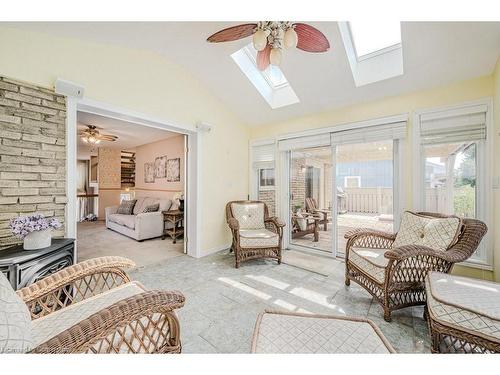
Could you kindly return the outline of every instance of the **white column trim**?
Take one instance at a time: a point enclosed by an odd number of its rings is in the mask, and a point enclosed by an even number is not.
[[[77,221],[76,216],[76,180],[77,134],[77,112],[81,111],[131,122],[141,125],[163,129],[187,135],[189,151],[187,159],[188,171],[186,178],[186,199],[187,211],[186,220],[188,244],[186,253],[193,257],[202,257],[201,242],[198,237],[201,233],[201,219],[202,198],[199,187],[201,180],[201,131],[197,131],[195,124],[188,125],[180,124],[122,107],[84,97],[80,98],[67,96],[66,141],[67,159],[66,163],[67,169],[67,195],[68,199],[66,213],[66,236],[76,238]],[[82,88],[74,84],[78,88]]]

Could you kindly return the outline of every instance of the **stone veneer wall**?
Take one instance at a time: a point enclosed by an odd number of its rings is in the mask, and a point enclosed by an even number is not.
[[[39,87],[6,78],[0,76],[0,245],[0,249],[22,242],[12,235],[8,226],[10,218],[37,212],[49,217],[57,217],[63,224],[63,228],[55,232],[52,236],[64,236],[66,201],[66,130],[65,126],[66,110],[66,97],[55,94],[53,90]]]

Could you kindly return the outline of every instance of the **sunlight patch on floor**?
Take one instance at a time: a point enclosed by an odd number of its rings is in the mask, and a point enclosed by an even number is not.
[[[233,280],[229,278],[221,277],[219,277],[218,280],[238,289],[253,295],[259,298],[266,300],[268,300],[272,298],[272,296],[256,289],[242,283]]]
[[[255,276],[257,275],[245,275],[245,278],[246,277],[253,280],[258,281],[269,286],[271,286],[277,288],[281,290],[284,290],[290,286],[290,284],[285,283],[267,276],[261,275]]]
[[[340,313],[345,314],[345,311],[337,305],[328,303],[328,296],[305,288],[300,287],[296,287],[289,292],[290,293],[297,296],[317,304],[321,305],[330,309],[338,311]]]

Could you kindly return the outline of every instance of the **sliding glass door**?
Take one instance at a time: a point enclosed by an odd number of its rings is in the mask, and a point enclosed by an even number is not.
[[[289,217],[288,226],[289,230],[288,243],[291,248],[312,249],[330,253],[335,256],[344,256],[346,243],[345,234],[351,230],[358,228],[369,228],[393,233],[397,226],[401,209],[399,178],[401,146],[401,140],[406,136],[406,122],[399,121],[363,128],[356,128],[330,133],[286,139],[278,143],[278,150],[282,152],[285,185],[280,184],[282,215]]]
[[[330,146],[323,147],[295,149],[290,152],[289,175],[289,191],[290,235],[290,244],[296,246],[328,252],[332,252],[332,225],[331,214],[333,206],[332,201],[332,151]]]
[[[344,236],[349,231],[356,228],[369,228],[389,232],[393,232],[394,214],[394,163],[393,140],[346,144],[341,144],[334,146],[336,150],[336,166],[335,183],[337,198],[335,221],[336,225],[336,253],[339,257],[344,254],[347,241]]]

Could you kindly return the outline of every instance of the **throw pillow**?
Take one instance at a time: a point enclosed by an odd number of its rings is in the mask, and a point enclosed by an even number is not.
[[[159,203],[151,205],[145,207],[143,211],[142,211],[143,213],[156,212],[159,210]]]
[[[398,247],[406,245],[416,245],[425,246],[436,250],[445,251],[455,244],[461,231],[462,223],[461,219],[455,216],[444,218],[438,218],[416,214],[408,211],[403,214],[400,228],[392,247]]]
[[[238,221],[241,229],[261,229],[265,228],[264,221],[264,205],[261,203],[244,204],[232,203],[231,208],[233,215]]]
[[[123,200],[118,208],[117,213],[120,214],[128,215],[132,215],[133,211],[135,205],[137,200],[133,199],[135,200]]]
[[[27,307],[20,297],[14,291],[10,283],[2,272],[0,272],[0,353],[24,353],[32,349],[33,343],[31,333],[32,327],[30,314]]]

